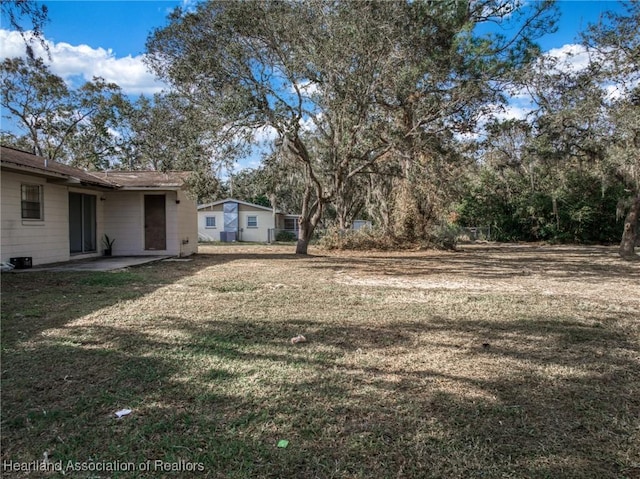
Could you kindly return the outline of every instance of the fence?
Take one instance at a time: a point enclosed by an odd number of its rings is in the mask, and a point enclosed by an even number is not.
[[[491,226],[485,227],[459,227],[456,233],[456,239],[459,241],[476,241],[480,240],[491,241]]]

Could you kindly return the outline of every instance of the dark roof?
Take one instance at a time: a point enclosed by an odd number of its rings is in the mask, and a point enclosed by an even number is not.
[[[217,206],[228,202],[237,203],[258,209],[273,212],[272,208],[256,204],[233,198],[226,198],[205,204],[201,204],[197,206],[198,210],[206,210],[211,207]],[[281,210],[277,210],[276,213],[286,216],[298,217],[301,215],[297,214],[285,213]]]
[[[27,170],[37,174],[48,176],[61,177],[69,179],[75,179],[83,183],[109,187],[115,187],[113,183],[101,179],[86,171],[50,160],[44,158],[30,153],[4,146],[0,146],[0,160],[2,164],[8,166],[13,165],[23,170]]]
[[[55,177],[70,181],[75,181],[85,184],[110,188],[151,188],[158,189],[167,188],[171,189],[182,187],[190,172],[129,171],[89,172],[84,170],[59,163],[30,153],[1,145],[0,150],[0,158],[3,167],[9,168],[14,167],[18,170],[44,176]]]
[[[210,203],[199,205],[197,209],[205,209],[209,207],[220,205],[228,202],[237,203],[247,206],[267,211],[272,211],[272,208],[267,207],[260,205],[248,202],[233,198],[227,198],[219,200]],[[277,212],[280,213],[280,211]]]

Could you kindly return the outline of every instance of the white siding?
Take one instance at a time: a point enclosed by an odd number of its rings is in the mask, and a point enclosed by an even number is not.
[[[241,241],[252,242],[268,242],[268,230],[274,228],[273,214],[271,212],[262,210],[254,209],[240,204],[239,218],[240,238]],[[257,217],[257,227],[248,227],[248,217],[253,216]]]
[[[104,232],[114,241],[112,254],[115,256],[144,254],[144,217],[143,210],[144,208],[143,197],[140,192],[117,191],[105,193]]]
[[[224,230],[224,220],[223,216],[222,205],[217,205],[206,209],[202,209],[197,211],[198,233],[198,241],[220,241],[220,232]],[[215,227],[206,227],[206,217],[215,217]]]
[[[198,245],[198,222],[197,207],[195,201],[189,198],[183,191],[179,191],[177,197],[180,202],[178,206],[179,238],[181,242],[181,256],[186,256],[197,253]]]
[[[181,240],[182,240],[179,229],[178,210],[179,205],[177,202],[178,197],[176,191],[169,191],[167,192],[157,192],[160,193],[164,193],[166,200],[166,245],[167,249],[165,253],[173,255],[181,255]],[[150,192],[147,194],[158,194],[154,192]]]
[[[275,228],[274,221],[272,212],[239,203],[238,224],[239,229],[237,237],[239,241],[254,242],[267,242],[269,239],[267,230]],[[198,210],[198,236],[200,241],[220,241],[220,232],[224,231],[224,226],[223,203]],[[248,227],[248,216],[257,216],[257,227]],[[215,217],[216,227],[206,227],[206,217]]]
[[[83,258],[99,255],[100,251],[102,211],[99,192],[47,183],[45,179],[34,176],[2,171],[1,238],[2,249],[1,254],[2,261],[8,261],[12,257],[32,257],[33,265],[37,265]],[[97,242],[98,252],[71,256],[69,252],[69,226],[68,195],[69,191],[91,194],[95,194],[99,197],[96,202],[97,226]],[[43,202],[44,214],[42,220],[22,220],[21,215],[21,184],[37,184],[43,186]]]
[[[169,191],[115,191],[106,195],[105,218],[104,232],[111,238],[116,238],[113,247],[113,255],[188,255],[197,251],[197,236],[196,205],[183,192]],[[166,201],[166,250],[145,250],[144,223],[144,194],[165,195]]]

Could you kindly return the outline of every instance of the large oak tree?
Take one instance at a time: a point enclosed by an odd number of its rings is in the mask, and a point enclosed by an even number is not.
[[[543,14],[551,2],[528,4],[517,1],[436,1],[352,2],[312,0],[304,2],[288,1],[204,2],[192,12],[175,11],[166,27],[155,31],[147,41],[148,61],[152,69],[199,109],[220,142],[251,140],[257,130],[268,128],[277,132],[276,148],[299,168],[304,178],[304,192],[300,209],[300,236],[296,251],[304,254],[326,206],[332,201],[342,225],[346,225],[348,214],[365,195],[352,195],[367,184],[356,177],[378,171],[379,162],[402,162],[406,177],[416,158],[429,162],[429,144],[439,150],[440,134],[446,139],[451,131],[469,129],[484,103],[498,100],[500,83],[507,78],[511,70],[528,61],[537,52],[530,39],[549,25]],[[510,37],[487,33],[479,37],[476,26],[492,22],[504,22],[516,27]]]

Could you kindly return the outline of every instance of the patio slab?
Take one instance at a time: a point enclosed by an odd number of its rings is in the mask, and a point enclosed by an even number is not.
[[[116,256],[112,257],[100,257],[47,265],[42,265],[27,269],[12,270],[11,272],[16,273],[38,272],[45,271],[63,272],[74,271],[110,271],[154,262],[171,258],[173,256]]]

